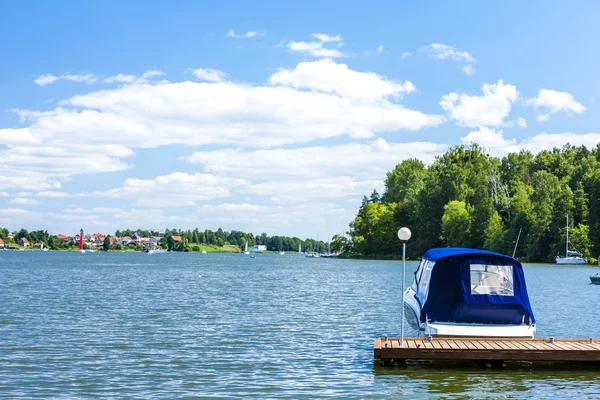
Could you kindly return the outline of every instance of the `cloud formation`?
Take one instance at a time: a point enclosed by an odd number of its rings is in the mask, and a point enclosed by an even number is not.
[[[547,89],[541,89],[538,94],[538,96],[527,100],[526,103],[534,108],[534,110],[539,112],[537,117],[538,121],[547,121],[551,114],[561,111],[570,112],[580,114],[586,110],[585,106],[575,100],[572,94],[567,92],[563,92]]]
[[[211,82],[219,82],[225,80],[228,75],[222,71],[215,69],[198,68],[191,70],[192,72],[198,79]]]
[[[443,96],[440,102],[441,107],[448,112],[449,116],[456,121],[459,126],[471,127],[488,126],[499,126],[503,124],[505,118],[509,115],[512,105],[518,98],[518,93],[515,86],[506,84],[501,79],[495,84],[485,83],[482,87],[483,96],[469,95],[462,93],[453,92]]]
[[[95,75],[91,74],[80,75],[76,74],[65,74],[60,76],[56,76],[52,74],[45,74],[38,77],[34,82],[35,83],[40,86],[45,86],[53,83],[59,80],[65,80],[80,83],[84,83],[91,84],[95,83],[97,79],[96,79]]]
[[[240,34],[236,34],[234,30],[232,29],[227,32],[226,37],[237,38],[247,39],[259,36],[264,36],[264,33],[260,33],[255,31],[249,31],[245,33]]]

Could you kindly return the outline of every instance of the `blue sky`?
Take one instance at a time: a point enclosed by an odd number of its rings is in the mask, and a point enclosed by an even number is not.
[[[382,2],[370,7],[358,2],[258,2],[230,2],[213,8],[201,2],[51,2],[0,2],[0,226],[50,229],[53,233],[71,233],[77,230],[111,232],[119,228],[220,228],[325,238],[346,229],[365,193],[381,188],[385,173],[404,158],[417,157],[428,163],[450,146],[477,141],[497,157],[523,148],[534,152],[569,142],[593,147],[600,139],[595,101],[600,85],[596,77],[600,6],[597,2],[455,2],[451,4]]]

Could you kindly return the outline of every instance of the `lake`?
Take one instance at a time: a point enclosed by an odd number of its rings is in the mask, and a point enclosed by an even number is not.
[[[505,370],[426,368],[395,369],[378,367],[373,361],[373,338],[400,335],[402,262],[363,261],[308,258],[294,254],[264,254],[253,259],[239,254],[172,253],[148,255],[138,253],[0,252],[0,398],[191,398],[196,397],[227,398],[306,398],[329,397],[360,398],[600,398],[600,369],[547,370],[526,366]],[[529,293],[538,328],[538,337],[600,337],[600,286],[590,284],[588,276],[600,268],[535,264],[524,266]],[[407,263],[407,284],[411,284],[416,261]],[[407,324],[407,336],[416,334]]]

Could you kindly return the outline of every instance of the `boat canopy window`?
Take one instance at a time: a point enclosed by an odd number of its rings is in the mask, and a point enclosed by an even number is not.
[[[428,260],[424,260],[421,264],[420,273],[417,278],[418,280],[418,291],[419,295],[423,300],[427,298],[429,290],[431,276],[435,262]]]
[[[472,295],[487,295],[510,296],[514,296],[513,275],[513,265],[498,265],[476,264],[470,264],[470,283]]]

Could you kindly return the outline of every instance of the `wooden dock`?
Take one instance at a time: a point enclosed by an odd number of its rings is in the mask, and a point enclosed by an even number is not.
[[[525,339],[503,338],[434,338],[429,341],[425,338],[404,338],[404,348],[401,347],[399,338],[385,338],[375,339],[374,348],[374,356],[384,364],[388,364],[410,360],[459,360],[481,362],[526,361],[577,362],[585,362],[600,363],[600,339]]]

